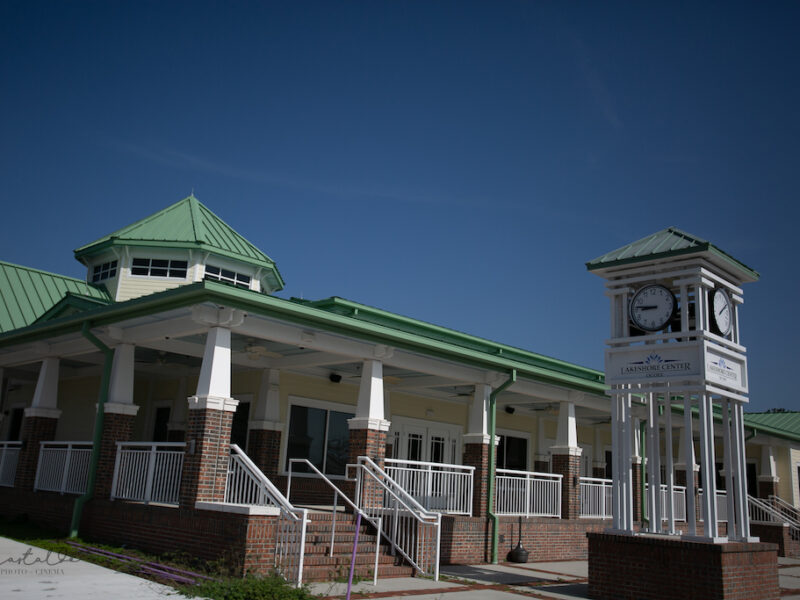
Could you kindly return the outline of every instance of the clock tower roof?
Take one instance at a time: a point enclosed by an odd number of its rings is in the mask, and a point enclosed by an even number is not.
[[[639,263],[656,262],[669,258],[693,255],[699,255],[733,275],[742,282],[752,282],[759,279],[759,273],[717,247],[708,241],[673,227],[669,227],[609,252],[586,263],[587,269],[601,276],[606,273],[628,265]]]

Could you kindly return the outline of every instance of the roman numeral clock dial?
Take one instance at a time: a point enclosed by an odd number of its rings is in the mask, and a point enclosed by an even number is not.
[[[669,289],[661,285],[648,285],[637,290],[630,302],[629,309],[630,320],[635,327],[648,332],[660,331],[665,328],[675,314],[676,304],[676,299]]]

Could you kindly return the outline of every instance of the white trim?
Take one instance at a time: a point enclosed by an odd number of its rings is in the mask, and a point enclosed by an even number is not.
[[[134,416],[138,413],[140,407],[136,404],[107,402],[103,405],[105,414],[118,414]]]
[[[195,509],[214,511],[238,514],[253,515],[278,516],[280,513],[280,508],[273,506],[265,506],[247,505],[227,503],[220,503],[199,501],[195,503]]]
[[[189,406],[189,410],[199,410],[208,409],[221,410],[231,412],[235,412],[239,402],[237,399],[206,395],[207,396],[191,396],[188,398]]]
[[[24,409],[23,414],[24,418],[33,417],[40,417],[58,419],[62,413],[61,409],[40,407],[29,407]]]
[[[355,417],[348,420],[348,426],[350,430],[361,430],[366,429],[387,432],[389,429],[391,422],[387,420],[367,417]]]

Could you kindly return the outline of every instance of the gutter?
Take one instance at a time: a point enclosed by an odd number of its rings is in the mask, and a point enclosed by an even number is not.
[[[84,504],[93,498],[100,452],[104,421],[104,407],[108,399],[111,371],[114,352],[90,332],[89,321],[84,321],[81,331],[82,335],[101,350],[105,357],[102,375],[94,428],[92,452],[90,462],[86,492],[77,498],[74,504],[69,536],[71,538],[77,538]]]
[[[490,393],[489,400],[489,431],[490,439],[488,460],[489,464],[487,500],[488,514],[491,524],[492,529],[491,548],[491,564],[498,564],[498,540],[499,536],[498,525],[498,517],[494,512],[495,468],[495,452],[496,410],[496,400],[498,395],[503,391],[516,382],[517,376],[517,369],[512,369],[508,380]]]

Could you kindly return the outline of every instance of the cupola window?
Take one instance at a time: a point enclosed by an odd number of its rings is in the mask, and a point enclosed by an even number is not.
[[[184,260],[156,259],[146,258],[133,258],[131,274],[138,276],[163,277],[186,279],[188,261]]]
[[[210,265],[206,265],[205,270],[205,279],[215,281],[232,284],[239,288],[249,289],[251,280],[250,276],[239,273],[233,271]]]
[[[115,260],[93,266],[92,281],[94,283],[99,282],[116,276],[117,268],[117,261]]]

